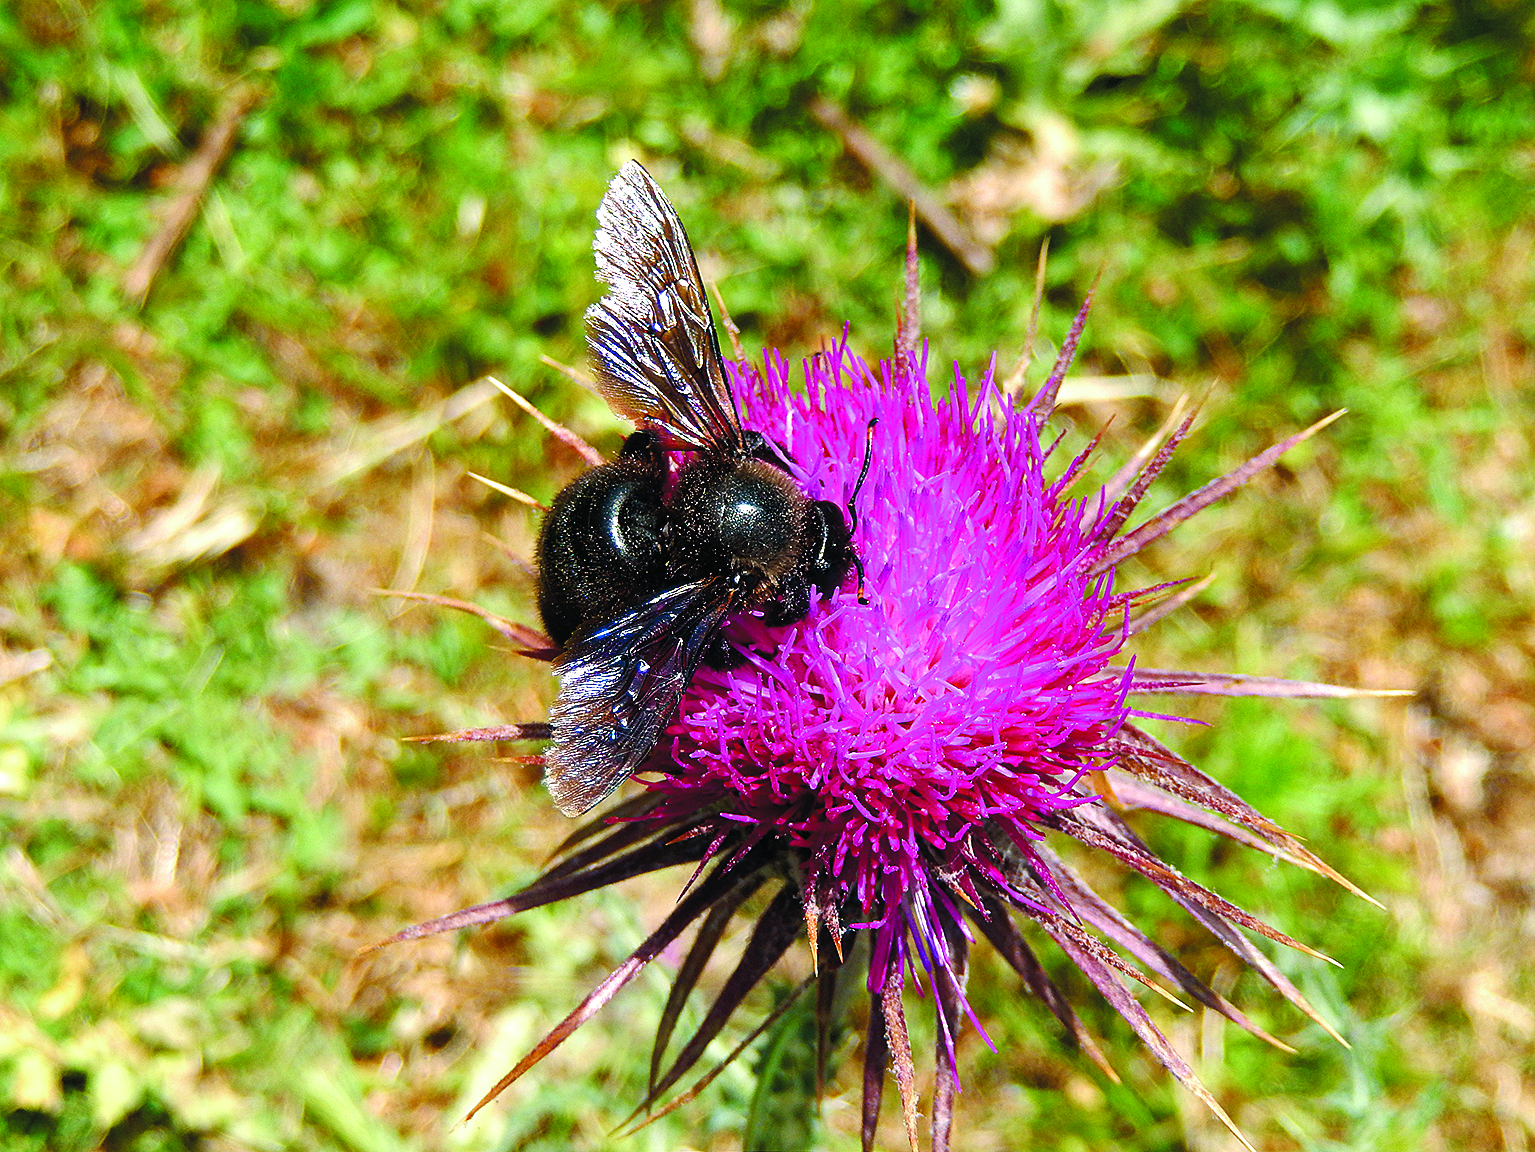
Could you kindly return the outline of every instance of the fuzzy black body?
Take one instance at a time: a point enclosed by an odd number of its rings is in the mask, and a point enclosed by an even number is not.
[[[813,586],[826,598],[846,579],[853,557],[846,519],[834,503],[808,500],[782,468],[761,458],[700,458],[680,470],[671,498],[663,502],[666,474],[664,454],[655,435],[642,431],[629,436],[617,460],[588,470],[558,494],[543,525],[538,547],[540,613],[547,633],[562,649],[576,633],[611,621],[669,587],[696,581],[722,580],[735,594],[738,609],[762,608],[767,622],[777,627],[805,618]]]
[[[662,488],[665,477],[665,459],[658,440],[647,432],[637,432],[628,438],[617,460],[592,468],[563,489],[556,497],[545,520],[538,543],[539,608],[546,632],[561,649],[582,625],[609,620],[634,607],[665,586],[667,567],[662,531],[664,515]]]
[[[741,608],[762,608],[766,622],[777,627],[803,619],[809,611],[809,589],[814,586],[826,598],[847,578],[854,558],[843,510],[829,502],[808,500],[785,471],[761,458],[749,459],[700,462],[682,474],[670,506],[669,565],[673,578],[681,581],[725,577],[738,589]]]
[[[650,757],[701,663],[725,664],[733,655],[722,633],[732,615],[758,609],[769,624],[782,625],[806,618],[812,588],[831,596],[856,563],[848,521],[839,506],[805,496],[787,470],[782,457],[760,433],[742,430],[697,265],[676,212],[643,168],[631,161],[616,176],[597,211],[599,225],[594,244],[599,276],[611,290],[586,312],[588,339],[598,389],[616,413],[634,420],[640,430],[628,437],[617,460],[591,469],[557,495],[540,533],[540,607],[546,629],[561,651],[554,665],[561,689],[550,713],[551,743],[545,753],[546,783],[563,813],[577,816],[598,803]],[[687,453],[675,469],[668,453]]]

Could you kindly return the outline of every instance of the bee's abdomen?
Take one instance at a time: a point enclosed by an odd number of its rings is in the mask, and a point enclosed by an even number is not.
[[[582,625],[609,620],[644,601],[664,585],[666,568],[661,536],[663,517],[659,478],[622,460],[593,468],[559,492],[545,520],[538,544],[540,612],[546,631],[559,647]]]

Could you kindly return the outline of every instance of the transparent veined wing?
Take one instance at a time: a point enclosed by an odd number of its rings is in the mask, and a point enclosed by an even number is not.
[[[614,178],[597,211],[599,225],[594,242],[598,279],[609,285],[609,292],[586,311],[587,334],[599,388],[612,410],[660,434],[669,447],[699,449],[733,456],[745,453],[739,416],[723,363],[703,283],[683,225],[662,191],[641,165],[631,159]]]
[[[574,636],[553,667],[561,687],[550,712],[551,742],[545,753],[545,781],[558,808],[567,816],[580,815],[601,801],[644,762],[675,715],[683,695],[710,644],[735,606],[736,594],[718,577],[684,584],[662,592],[632,611]]]

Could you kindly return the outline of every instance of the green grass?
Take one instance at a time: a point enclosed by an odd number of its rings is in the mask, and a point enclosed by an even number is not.
[[[1152,580],[1215,571],[1212,588],[1142,646],[1145,661],[1421,689],[1411,706],[1218,705],[1168,736],[1387,904],[1384,914],[1312,877],[1172,828],[1146,831],[1177,864],[1341,961],[1341,970],[1286,958],[1286,970],[1354,1043],[1347,1053],[1224,961],[1168,903],[1127,881],[1118,898],[1298,1051],[1293,1057],[1169,1013],[1221,1100],[1263,1150],[1516,1148],[1522,1118],[1509,1092],[1531,1068],[1528,850],[1535,653],[1532,247],[1535,243],[1535,22],[1515,3],[872,3],[711,5],[227,0],[217,4],[21,0],[0,11],[0,668],[31,668],[0,686],[0,1150],[732,1148],[755,1104],[745,1061],[694,1103],[624,1143],[609,1137],[644,1081],[643,1035],[665,1000],[659,972],[472,1125],[454,1128],[467,1105],[665,913],[674,885],[664,881],[350,963],[357,946],[524,882],[563,833],[529,766],[399,743],[402,736],[543,715],[549,678],[496,646],[477,622],[372,596],[380,586],[443,592],[534,622],[530,582],[484,534],[526,556],[536,521],[465,474],[489,474],[547,500],[578,464],[500,400],[390,436],[489,370],[609,449],[623,428],[538,359],[580,363],[594,208],[618,162],[638,154],[669,190],[750,347],[803,354],[850,323],[856,347],[878,353],[889,342],[906,211],[809,113],[810,97],[829,95],[939,190],[1037,144],[1087,193],[1056,223],[1021,206],[1003,222],[995,272],[978,279],[923,233],[924,331],[938,363],[1011,365],[1024,337],[1039,241],[1052,243],[1041,334],[1058,341],[1094,275],[1103,274],[1081,370],[1160,377],[1157,396],[1067,410],[1082,437],[1112,416],[1106,455],[1117,464],[1184,388],[1205,396],[1201,426],[1152,493],[1161,504],[1335,406],[1352,414],[1237,500],[1210,511],[1130,574]],[[1053,960],[1125,1079],[1109,1085],[981,950],[974,998],[999,1051],[964,1040],[963,1147],[1205,1149],[1221,1138],[1089,991]],[[236,84],[256,96],[197,219],[140,310],[120,290],[179,170]],[[824,1108],[826,1147],[856,1147],[856,1053]]]

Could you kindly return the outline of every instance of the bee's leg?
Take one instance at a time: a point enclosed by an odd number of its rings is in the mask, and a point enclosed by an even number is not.
[[[791,576],[784,580],[778,595],[763,605],[765,623],[774,627],[789,624],[803,619],[808,615],[810,607],[809,590],[811,585],[803,576]]]
[[[706,647],[702,662],[712,669],[723,671],[738,667],[745,663],[745,657],[740,650],[736,648],[722,631],[715,635]]]
[[[754,430],[748,430],[743,433],[748,457],[774,466],[784,471],[789,471],[789,455],[776,444],[761,433]]]
[[[642,429],[629,435],[625,440],[619,452],[619,459],[628,463],[642,466],[647,470],[658,474],[665,469],[665,453],[659,437],[653,432]]]

